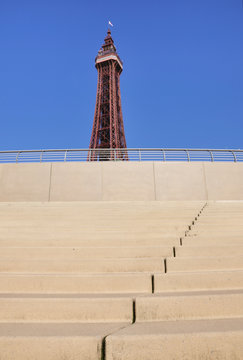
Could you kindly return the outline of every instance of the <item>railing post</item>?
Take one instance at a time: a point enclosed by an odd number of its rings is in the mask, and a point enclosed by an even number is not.
[[[214,160],[213,156],[212,151],[208,150],[210,154],[211,158],[211,161],[214,162]]]
[[[18,163],[18,159],[20,152],[18,152],[16,156],[16,163]]]
[[[141,149],[138,149],[139,156],[139,160],[141,163]]]
[[[67,156],[67,151],[66,149],[64,156],[64,162],[66,162]]]
[[[166,161],[165,153],[164,149],[162,149],[163,155],[163,161]]]
[[[237,162],[237,159],[235,154],[234,151],[231,151],[233,155],[234,159],[234,162]]]
[[[40,158],[40,164],[42,161],[43,155],[43,151],[41,151]]]
[[[190,161],[190,156],[188,150],[185,150],[187,155],[188,161],[189,163]]]

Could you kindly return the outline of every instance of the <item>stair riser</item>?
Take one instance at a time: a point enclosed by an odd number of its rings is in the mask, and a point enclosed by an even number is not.
[[[151,293],[152,286],[151,285],[151,276],[148,274],[114,274],[78,276],[67,276],[59,275],[55,276],[51,275],[0,275],[0,293],[12,293],[16,294],[21,293],[25,293],[29,294],[34,293],[39,293],[43,294],[48,293],[59,293],[76,294],[91,293],[95,294],[102,293]]]
[[[131,298],[106,298],[104,299],[96,298],[74,299],[76,298],[66,299],[54,298],[43,299],[27,298],[23,299],[19,298],[5,298],[0,300],[0,322],[53,322],[106,322],[132,322],[133,316],[133,303]]]
[[[184,245],[180,247],[176,247],[175,251],[176,253],[176,257],[204,257],[202,256],[209,257],[215,257],[221,256],[225,257],[230,256],[236,256],[243,255],[243,246],[195,246],[193,247],[185,246]]]
[[[158,321],[175,320],[206,319],[229,318],[239,317],[243,317],[243,294],[230,294],[228,295],[222,294],[220,295],[210,295],[206,296],[201,295],[189,296],[172,296],[148,298],[142,298],[138,297],[136,300],[136,321]]]
[[[243,331],[239,332],[205,333],[176,334],[129,336],[116,337],[112,336],[108,337],[106,343],[106,360],[156,360],[167,359],[180,360],[184,359],[193,360],[197,359],[208,360],[239,360],[243,358]]]
[[[160,257],[173,256],[173,251],[172,247],[141,247],[140,246],[127,248],[123,247],[108,247],[100,248],[102,247],[84,248],[57,248],[28,248],[24,247],[16,248],[1,248],[0,255],[0,259],[17,259],[15,260],[23,259],[35,260],[53,259],[54,261],[59,260],[74,260],[88,258],[96,259],[109,258],[126,258],[157,257],[162,256]]]
[[[44,360],[59,360],[80,359],[80,352],[82,355],[83,359],[96,360],[101,360],[101,339],[94,336],[57,337],[58,336],[48,337],[24,337],[6,337],[0,338],[1,359],[4,360]]]
[[[14,261],[0,260],[0,272],[14,273],[18,272],[23,273],[47,273],[74,273],[78,274],[83,273],[102,273],[125,272],[164,272],[163,258],[152,258],[146,259],[104,259],[92,261],[91,260],[83,261],[47,261]]]
[[[200,257],[194,258],[187,257],[169,258],[167,260],[167,272],[180,272],[186,271],[191,272],[195,271],[224,270],[243,270],[243,257],[237,256],[239,257],[212,257],[204,258]]]
[[[5,239],[0,240],[0,249],[3,247],[31,247],[35,248],[40,247],[99,247],[110,247],[143,246],[147,247],[158,246],[172,246],[179,245],[179,237],[169,238],[165,238],[161,237],[156,239],[150,239],[149,237],[145,239],[129,240],[121,239],[117,240],[113,239],[102,239],[94,240],[90,239],[86,240],[76,240],[72,238],[64,240],[62,239],[58,239],[48,240],[43,238],[41,239],[30,239],[16,240],[16,238],[7,240]]]
[[[179,272],[172,274],[168,273],[163,275],[155,275],[154,278],[155,293],[171,292],[188,291],[212,290],[237,289],[243,289],[243,271],[226,271],[218,272],[212,271],[211,272],[179,273]]]

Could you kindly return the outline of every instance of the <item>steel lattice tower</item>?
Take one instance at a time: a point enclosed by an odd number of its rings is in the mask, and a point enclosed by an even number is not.
[[[97,151],[90,151],[89,156],[89,160],[113,160],[114,158],[122,160],[128,160],[127,151],[117,150],[104,151],[103,149],[126,149],[126,144],[121,106],[120,83],[120,75],[123,69],[123,65],[118,55],[111,35],[111,31],[108,29],[107,35],[104,40],[104,42],[95,59],[95,65],[98,71],[98,76],[97,91],[95,111],[92,133],[90,143],[90,149],[97,149]]]

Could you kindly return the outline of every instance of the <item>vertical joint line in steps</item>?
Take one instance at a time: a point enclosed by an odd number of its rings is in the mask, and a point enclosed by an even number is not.
[[[176,257],[176,249],[177,248],[173,247],[173,257]]]
[[[167,272],[167,262],[165,257],[164,262],[164,270],[166,274]]]
[[[106,358],[106,336],[102,339],[101,346],[101,360],[105,360]]]
[[[152,293],[154,293],[154,274],[152,274],[151,277]]]
[[[133,304],[132,307],[133,305],[132,311],[133,309],[132,318],[132,323],[133,325],[136,321],[136,299],[133,299]]]
[[[207,206],[207,201],[200,210],[199,212],[192,222],[191,225],[188,225],[188,230],[185,232],[185,236],[187,236],[187,234],[191,231],[193,226],[195,225],[195,221],[198,221],[198,219],[206,206]]]
[[[106,360],[106,338],[113,334],[117,332],[118,330],[116,330],[108,334],[102,339],[101,344],[101,356],[100,360]],[[130,324],[125,324],[127,325],[122,326],[119,330],[121,330],[130,326]]]
[[[205,207],[209,204],[206,202],[203,206],[199,211],[199,212],[192,222],[192,224],[190,225],[188,225],[188,230],[185,231],[184,237],[187,237],[190,232],[191,231],[193,226],[195,226],[195,221],[198,221],[198,219],[203,211],[204,211]],[[180,239],[180,246],[182,246],[182,236]]]

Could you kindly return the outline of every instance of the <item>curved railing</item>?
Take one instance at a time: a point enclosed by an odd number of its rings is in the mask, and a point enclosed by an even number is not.
[[[134,161],[203,161],[209,161],[214,162],[218,161],[237,162],[243,162],[243,150],[229,149],[171,149],[155,148],[141,149],[135,148],[133,149],[101,149],[97,150],[83,149],[64,149],[42,150],[28,150],[0,151],[0,163],[12,163],[35,162],[47,162],[96,161],[96,160],[103,161],[111,160],[114,161],[121,161],[125,160]]]

